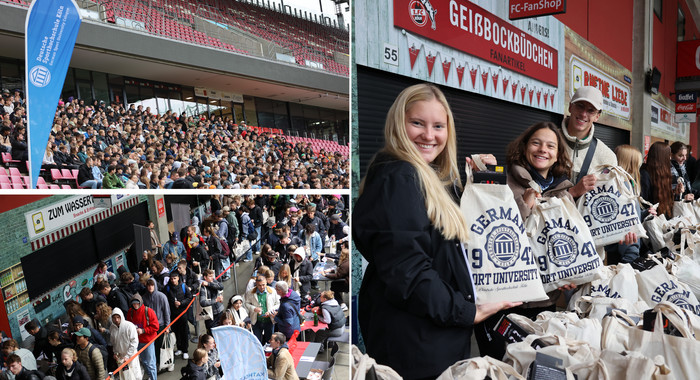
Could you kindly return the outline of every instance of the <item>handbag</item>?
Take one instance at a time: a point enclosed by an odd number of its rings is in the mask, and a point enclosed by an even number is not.
[[[174,356],[175,334],[172,332],[168,333],[165,333],[161,348],[160,349],[160,357],[159,370],[163,370],[174,371]]]
[[[636,351],[647,357],[655,358],[659,355],[663,356],[664,361],[674,377],[678,379],[696,379],[700,373],[700,342],[693,338],[691,330],[688,326],[685,313],[674,304],[667,302],[662,302],[655,306],[656,318],[653,331],[647,331],[637,327],[634,323],[625,316],[621,319],[622,313],[614,311],[612,315],[605,318],[603,322],[603,336],[601,341],[603,348],[615,351]],[[677,336],[665,334],[663,317],[666,317],[683,336]]]
[[[461,200],[460,208],[469,229],[469,237],[465,246],[478,304],[502,301],[539,301],[548,299],[543,287],[535,257],[525,232],[524,222],[521,218],[520,213],[512,192],[507,185],[472,183],[471,166],[466,164],[467,181]]]
[[[596,183],[595,188],[589,191],[578,199],[577,204],[578,209],[590,230],[592,236],[595,240],[597,246],[603,246],[618,242],[624,239],[625,235],[630,232],[635,232],[639,237],[647,238],[646,232],[642,226],[639,217],[637,201],[637,197],[627,184],[632,178],[625,170],[618,166],[604,167],[597,167]]]
[[[526,227],[532,248],[532,253],[537,259],[545,292],[550,292],[568,284],[574,284],[579,285],[587,283],[595,279],[602,265],[602,261],[595,248],[593,239],[583,218],[579,213],[572,201],[567,198],[547,197],[538,200],[526,222]]]
[[[204,321],[213,319],[213,311],[212,306],[201,306],[202,288],[201,283],[199,289],[197,302],[195,302],[196,306],[195,313],[195,318],[197,321],[204,320]]]
[[[447,368],[436,380],[479,380],[483,379],[502,380],[514,379],[517,380],[525,380],[525,377],[521,376],[513,367],[503,362],[487,356],[483,357],[477,357],[459,361]]]

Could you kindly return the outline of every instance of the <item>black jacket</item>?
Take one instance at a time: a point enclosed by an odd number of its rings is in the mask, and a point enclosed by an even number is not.
[[[181,369],[182,379],[191,380],[206,380],[205,366],[199,366],[195,364],[191,359],[186,366]]]
[[[470,342],[476,309],[467,265],[459,241],[445,239],[428,219],[423,195],[417,182],[417,175],[412,165],[384,155],[377,158],[368,171],[363,192],[355,205],[353,219],[353,237],[358,249],[369,264],[364,275],[359,296],[359,325],[366,344],[367,353],[379,363],[389,365],[406,379],[437,377],[449,366],[470,356]]]
[[[81,363],[77,361],[74,364],[75,368],[69,377],[64,365],[60,362],[56,370],[56,378],[59,380],[91,380],[87,371],[86,367]]]
[[[183,283],[181,282],[176,286],[171,283],[165,286],[165,293],[168,298],[170,306],[171,314],[173,318],[183,312],[187,307],[192,298],[192,295],[190,290],[185,283],[183,292]],[[180,306],[178,307],[175,306],[175,301],[180,301]]]

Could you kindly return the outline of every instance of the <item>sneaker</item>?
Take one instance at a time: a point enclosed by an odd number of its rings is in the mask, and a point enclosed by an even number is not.
[[[188,353],[184,353],[183,355],[183,359],[186,360],[190,359],[189,358],[189,357]]]
[[[176,366],[172,365],[168,368],[168,372],[173,372],[175,368],[175,367]]]
[[[341,308],[343,311],[347,311],[348,309],[347,305],[344,303],[341,304]]]
[[[177,350],[174,354],[175,356],[179,356],[182,355],[182,351],[181,350]]]

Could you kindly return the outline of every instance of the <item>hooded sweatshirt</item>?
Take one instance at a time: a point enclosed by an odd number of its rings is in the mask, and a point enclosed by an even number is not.
[[[153,309],[143,304],[143,299],[139,294],[135,294],[132,299],[131,305],[134,300],[138,300],[140,303],[138,310],[132,306],[127,313],[126,318],[138,328],[143,329],[143,333],[138,336],[139,343],[147,343],[154,339],[159,329],[159,324],[157,316]]]
[[[121,322],[118,327],[114,322],[110,325],[110,341],[113,347],[113,351],[117,357],[120,364],[138,352],[138,334],[135,325],[131,322],[126,320],[122,311],[118,308],[114,308],[111,316],[117,315],[121,318]],[[137,374],[137,378],[140,378],[141,370],[139,360],[135,359],[129,363],[130,370],[134,370],[133,373]]]
[[[154,284],[154,290],[151,294],[147,289],[143,295],[143,304],[154,310],[158,320],[159,327],[167,326],[171,320],[170,309],[167,297],[165,294],[158,290],[158,285],[154,278],[149,278],[147,284]]]

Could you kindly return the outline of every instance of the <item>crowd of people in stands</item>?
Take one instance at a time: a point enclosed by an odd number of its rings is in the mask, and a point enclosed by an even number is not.
[[[151,249],[145,251],[138,266],[130,270],[122,266],[113,274],[100,262],[94,272],[93,287],[83,287],[79,294],[80,302],[69,300],[64,305],[69,326],[64,330],[53,324],[42,326],[36,318],[24,326],[34,340],[33,350],[22,349],[13,338],[2,344],[3,359],[7,369],[0,373],[9,380],[38,380],[45,375],[37,370],[37,358],[56,363],[51,375],[60,380],[101,380],[150,342],[155,341],[123,370],[140,375],[142,370],[153,380],[157,379],[159,369],[164,371],[159,356],[165,334],[155,337],[183,312],[188,311],[169,327],[175,335],[176,356],[191,360],[181,373],[188,379],[221,378],[222,371],[211,328],[222,325],[236,325],[250,330],[263,345],[269,342],[273,350],[269,360],[271,378],[283,379],[292,364],[286,343],[300,327],[299,311],[306,306],[316,306],[320,320],[328,324],[330,328],[318,332],[315,338],[319,341],[342,334],[346,321],[342,292],[347,293],[349,276],[347,210],[342,195],[271,195],[229,196],[212,196],[210,215],[194,216],[191,225],[170,233],[169,240],[162,245],[152,222],[145,223],[151,230]],[[260,255],[253,265],[253,273],[245,290],[227,299],[223,298],[224,286],[233,286],[230,273],[236,260],[250,262],[254,255]],[[330,290],[314,295],[311,291],[319,288],[311,282],[313,267],[324,256],[337,260],[337,271],[323,274],[332,281]],[[205,321],[206,333],[201,333],[192,299],[203,308],[211,307],[211,318]],[[250,247],[242,257],[234,257],[240,245]],[[197,343],[197,349],[190,350],[190,343]],[[191,338],[190,323],[195,329]]]
[[[265,132],[220,116],[187,116],[169,111],[162,115],[155,114],[149,107],[115,104],[108,106],[101,101],[88,104],[78,99],[70,98],[59,102],[42,167],[48,183],[51,179],[49,168],[78,169],[76,185],[87,188],[168,189],[212,188],[217,189],[349,189],[349,159],[341,153],[312,148],[309,142],[289,143],[284,135]],[[11,153],[13,159],[21,161],[19,168],[23,171],[28,158],[25,103],[20,93],[4,91],[0,111],[0,150]]]

